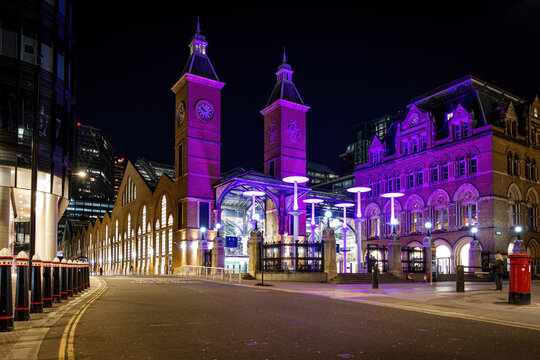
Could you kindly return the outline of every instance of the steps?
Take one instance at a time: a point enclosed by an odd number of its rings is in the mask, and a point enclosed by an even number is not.
[[[328,282],[328,283],[339,284],[371,284],[372,280],[372,275],[368,273],[343,273],[338,275],[338,277]],[[379,273],[378,279],[379,283],[403,283],[414,282],[411,280],[399,278],[392,274],[388,273]]]

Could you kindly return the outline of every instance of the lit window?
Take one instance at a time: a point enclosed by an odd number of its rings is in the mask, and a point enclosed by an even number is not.
[[[434,212],[434,221],[435,219],[434,228],[436,230],[440,230],[447,229],[448,227],[448,209],[444,208],[440,209],[436,209]]]
[[[461,205],[460,208],[460,222],[461,226],[472,226],[477,224],[477,207],[476,203],[471,203],[469,204]]]
[[[451,119],[453,116],[453,112],[450,112],[446,114],[446,119],[447,121]]]
[[[538,119],[539,115],[538,108],[534,108],[534,117],[537,117]]]

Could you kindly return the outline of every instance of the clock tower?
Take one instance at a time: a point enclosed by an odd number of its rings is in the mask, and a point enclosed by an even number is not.
[[[181,252],[180,257],[182,264],[201,264],[200,251],[192,250],[206,246],[204,231],[200,228],[213,229],[212,217],[214,206],[213,186],[220,181],[220,153],[221,141],[220,137],[221,109],[221,90],[226,83],[220,82],[207,54],[207,43],[205,38],[200,32],[199,22],[197,29],[189,45],[190,55],[180,78],[171,89],[175,95],[175,141],[174,145],[175,157],[175,182],[177,187],[178,211],[177,216]]]
[[[290,176],[306,176],[306,112],[310,109],[303,102],[292,80],[293,70],[286,60],[286,55],[284,50],[282,63],[276,72],[277,80],[266,106],[261,112],[264,117],[264,173],[281,179]],[[268,224],[266,231],[267,237],[274,237],[275,241],[286,232],[290,234],[293,232],[292,217],[287,215],[285,209],[282,209],[279,224],[280,234],[276,234],[278,227],[274,224]],[[299,209],[302,213],[299,217],[299,236],[305,236],[305,202],[299,201]],[[273,218],[269,213],[278,213],[269,202],[267,208],[267,219]]]

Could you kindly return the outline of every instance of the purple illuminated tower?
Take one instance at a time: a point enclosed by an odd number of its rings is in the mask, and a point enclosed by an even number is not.
[[[175,93],[175,158],[176,196],[178,200],[178,223],[181,230],[180,239],[188,242],[191,246],[184,246],[189,250],[204,247],[207,243],[201,236],[201,228],[211,229],[212,210],[214,206],[214,196],[212,186],[219,182],[220,174],[220,134],[221,112],[221,90],[225,84],[219,80],[207,54],[207,43],[205,38],[200,32],[199,24],[197,24],[197,30],[189,45],[190,55],[181,77],[171,90]],[[194,254],[182,254],[183,262],[190,264],[196,260]]]
[[[306,112],[310,109],[303,102],[292,80],[293,70],[286,60],[286,55],[284,50],[282,63],[276,72],[277,81],[266,106],[261,112],[264,117],[264,173],[280,178],[292,176],[306,176]],[[299,210],[304,213],[299,217],[299,235],[305,235],[305,203],[299,202]],[[281,225],[281,229],[288,228]],[[293,232],[289,229],[289,233]]]

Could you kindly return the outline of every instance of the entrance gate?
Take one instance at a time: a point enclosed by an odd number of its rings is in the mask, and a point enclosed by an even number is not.
[[[324,272],[324,254],[323,247],[321,242],[302,242],[296,241],[295,244],[276,242],[267,242],[263,244],[262,261],[264,272]]]

